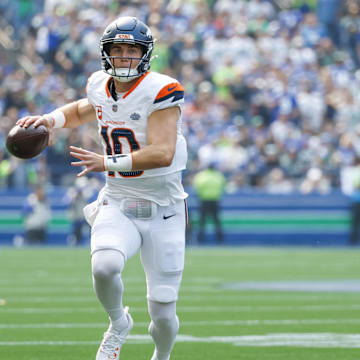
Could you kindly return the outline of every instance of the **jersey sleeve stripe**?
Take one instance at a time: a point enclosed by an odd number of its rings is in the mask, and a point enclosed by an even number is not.
[[[170,98],[173,98],[172,102],[174,102],[180,100],[184,98],[184,91],[173,91],[167,95],[160,98],[156,98],[154,102],[154,104],[157,103],[159,103],[166,100]]]
[[[180,83],[176,82],[174,82],[169,84],[168,84],[161,89],[157,95],[154,102],[155,103],[159,102],[168,98],[169,98],[169,95],[174,93],[177,92],[184,92],[184,88],[183,87]]]
[[[162,88],[159,92],[155,99],[154,104],[157,103],[161,102],[173,97],[172,103],[173,102],[183,99],[184,95],[184,90],[183,86],[179,83],[178,82],[174,82],[167,85]]]

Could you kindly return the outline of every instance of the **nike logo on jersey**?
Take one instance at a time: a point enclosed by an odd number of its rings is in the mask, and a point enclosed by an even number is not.
[[[163,219],[166,220],[176,215],[177,214],[173,214],[168,216],[163,215]]]
[[[170,92],[176,88],[178,86],[176,85],[170,88],[169,86],[167,90]]]

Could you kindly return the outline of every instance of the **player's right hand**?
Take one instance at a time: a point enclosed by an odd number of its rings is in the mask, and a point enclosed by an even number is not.
[[[52,121],[50,117],[46,115],[36,115],[34,116],[27,116],[20,119],[16,122],[16,125],[27,128],[28,127],[32,124],[33,124],[35,128],[39,126],[39,125],[43,125],[48,129],[49,133],[49,137],[48,146],[52,145],[53,141],[53,130]]]

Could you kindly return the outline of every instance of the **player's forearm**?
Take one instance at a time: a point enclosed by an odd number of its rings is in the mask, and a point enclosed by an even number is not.
[[[113,156],[105,156],[104,161],[104,167],[106,171],[119,171],[142,170],[146,170],[170,166],[174,155],[174,150],[173,150],[165,145],[161,146],[155,145],[147,145],[145,147],[130,154],[121,154]]]
[[[81,122],[80,117],[78,111],[78,101],[64,105],[59,108],[55,110],[57,111],[61,111],[64,115],[65,119],[65,124],[61,127],[68,128],[74,128],[81,125]]]
[[[91,105],[87,101],[85,98],[80,100],[67,104],[58,108],[52,113],[48,114],[51,116],[53,113],[55,127],[74,128],[79,126],[85,123],[96,119],[94,111]],[[56,121],[59,115],[60,115],[58,122],[61,126],[57,126]],[[62,114],[65,116],[61,119]]]
[[[170,166],[172,162],[174,155],[175,150],[170,148],[166,145],[162,146],[156,145],[148,145],[143,148],[132,153],[132,170],[146,170],[164,167]]]

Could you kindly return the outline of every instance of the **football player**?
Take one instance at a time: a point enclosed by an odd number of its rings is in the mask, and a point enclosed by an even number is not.
[[[149,330],[155,344],[152,360],[169,360],[179,326],[176,310],[176,303],[184,265],[185,235],[187,212],[185,200],[187,196],[181,182],[181,171],[185,169],[187,158],[186,142],[181,132],[181,107],[184,97],[183,87],[177,80],[165,75],[149,71],[154,41],[149,27],[135,17],[121,17],[107,26],[100,41],[102,70],[91,74],[87,84],[87,97],[59,108],[51,113],[40,116],[30,116],[20,119],[16,124],[26,127],[33,123],[37,126],[42,124],[48,127],[51,136],[53,129],[76,127],[88,122],[97,121],[99,136],[105,154],[99,154],[74,146],[70,147],[70,154],[77,160],[71,165],[84,168],[77,176],[82,177],[91,171],[106,172],[106,184],[100,192],[97,201],[84,207],[84,214],[91,227],[91,255],[93,282],[96,295],[110,318],[110,323],[96,355],[96,360],[119,360],[120,349],[134,323],[127,309],[123,307],[123,292],[122,271],[127,260],[140,250],[141,261],[146,275],[148,309],[151,319]]]

